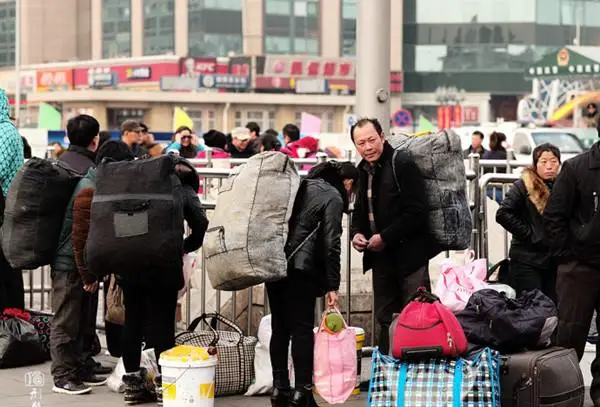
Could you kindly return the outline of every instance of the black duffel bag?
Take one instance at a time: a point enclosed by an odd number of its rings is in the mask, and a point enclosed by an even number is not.
[[[505,353],[515,352],[527,349],[534,349],[546,347],[551,344],[551,337],[558,324],[557,309],[553,301],[537,289],[525,292],[518,299],[510,299],[503,293],[490,289],[485,289],[473,293],[463,311],[456,315],[462,326],[469,342],[473,344],[491,347]]]
[[[43,363],[48,359],[36,328],[29,322],[14,316],[0,315],[0,369],[28,366]]]

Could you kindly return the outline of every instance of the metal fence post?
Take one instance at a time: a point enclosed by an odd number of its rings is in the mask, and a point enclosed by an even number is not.
[[[481,241],[481,228],[479,223],[481,202],[481,191],[479,187],[479,181],[481,176],[480,159],[480,154],[470,154],[469,157],[470,166],[474,172],[474,180],[472,181],[473,189],[473,198],[474,204],[473,215],[472,213],[474,227],[473,234],[473,241],[472,246],[478,259],[482,254]]]

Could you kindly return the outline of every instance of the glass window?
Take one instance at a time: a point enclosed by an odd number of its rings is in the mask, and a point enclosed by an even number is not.
[[[0,13],[0,31],[3,35],[0,36],[0,66],[14,66],[15,62],[15,0],[10,0],[5,2],[0,2],[0,10],[4,11]]]
[[[127,57],[131,55],[131,2],[127,0],[103,0],[103,58]]]
[[[236,111],[235,114],[234,127],[240,127],[245,126],[248,122],[252,121],[257,123],[262,130],[275,127],[275,119],[276,115],[275,111],[253,110],[249,110],[247,111]]]
[[[144,55],[158,55],[172,53],[174,52],[174,0],[144,0]]]
[[[313,111],[311,112],[304,112],[318,117],[321,119],[321,132],[326,133],[332,133],[334,126],[334,112],[317,112]],[[303,112],[295,112],[295,124],[299,127],[301,127],[302,114]]]
[[[265,52],[273,54],[294,54],[317,55],[320,51],[320,0],[265,0],[264,7],[264,32]]]
[[[345,56],[354,56],[356,53],[356,6],[357,8],[356,0],[342,0],[342,19],[341,24],[342,28],[341,39],[341,53]]]
[[[232,52],[236,54],[243,54],[242,9],[242,0],[221,0],[217,1],[197,0],[189,0],[188,25],[188,36],[189,56],[201,57],[206,56],[225,56]]]
[[[558,147],[561,153],[570,154],[578,154],[583,152],[583,147],[580,141],[574,134],[568,133],[546,132],[548,133],[540,132],[534,132],[532,136],[536,145],[540,145],[546,143],[550,143]]]
[[[404,0],[405,15],[409,18],[405,21],[415,21],[419,23],[471,23],[476,22],[480,23],[491,22],[535,22],[536,16],[536,2],[531,0],[454,0],[450,1],[444,0]],[[414,15],[414,19],[410,17]]]

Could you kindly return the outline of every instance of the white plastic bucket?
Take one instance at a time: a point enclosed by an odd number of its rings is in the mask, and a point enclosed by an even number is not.
[[[190,359],[183,357],[178,362],[171,357],[167,360],[161,356],[159,363],[162,369],[162,377],[163,403],[164,407],[214,407],[215,379],[215,374],[217,362],[217,358],[213,357],[206,361],[188,360]]]

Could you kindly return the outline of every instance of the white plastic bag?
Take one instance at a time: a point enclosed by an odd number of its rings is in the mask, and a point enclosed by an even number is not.
[[[140,365],[147,370],[146,380],[153,383],[155,378],[159,373],[158,367],[155,356],[154,349],[146,349],[142,351]],[[110,390],[117,393],[124,393],[125,387],[121,377],[126,374],[122,357],[121,356],[114,370],[107,380],[107,385]]]
[[[185,295],[190,284],[192,275],[195,269],[196,263],[196,252],[192,253],[188,253],[184,255],[183,260],[183,268],[184,286],[178,293],[178,300]]]

